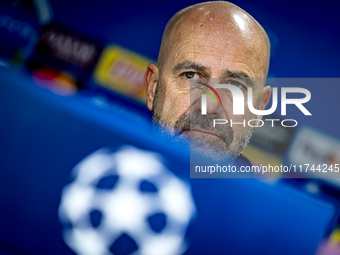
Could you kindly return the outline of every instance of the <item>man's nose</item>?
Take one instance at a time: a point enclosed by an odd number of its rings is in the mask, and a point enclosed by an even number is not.
[[[214,100],[210,95],[203,93],[205,94],[201,94],[199,100],[196,101],[194,105],[194,110],[198,113],[206,116],[212,118],[217,118],[221,116],[223,112],[223,109],[219,101]]]

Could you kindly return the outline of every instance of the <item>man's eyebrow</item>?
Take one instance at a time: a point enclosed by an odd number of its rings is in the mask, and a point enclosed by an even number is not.
[[[173,69],[173,73],[176,73],[180,71],[187,70],[194,70],[204,72],[210,72],[210,68],[207,67],[200,64],[196,62],[187,60],[187,61],[182,62],[176,65]]]
[[[253,87],[254,85],[252,78],[246,73],[242,71],[234,71],[227,69],[225,69],[221,71],[221,76],[230,78],[234,78],[238,79],[243,80],[249,85]]]

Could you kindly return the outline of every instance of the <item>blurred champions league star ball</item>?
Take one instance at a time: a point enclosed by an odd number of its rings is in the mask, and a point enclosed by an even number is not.
[[[59,208],[59,217],[64,226],[63,238],[67,245],[76,253],[80,255],[140,254],[151,255],[162,255],[183,254],[187,248],[185,237],[187,228],[196,211],[190,187],[187,183],[181,180],[173,174],[161,163],[160,158],[156,153],[141,150],[131,146],[125,146],[113,153],[107,149],[100,149],[82,160],[72,171],[74,181],[64,187]]]

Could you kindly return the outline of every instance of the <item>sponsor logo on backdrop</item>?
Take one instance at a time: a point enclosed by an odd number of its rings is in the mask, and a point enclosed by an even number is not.
[[[104,49],[96,68],[94,76],[95,80],[99,85],[144,103],[146,99],[145,93],[144,76],[147,66],[152,61],[138,54],[118,46],[111,45]]]
[[[85,69],[87,69],[91,67],[98,53],[98,47],[94,44],[86,41],[70,34],[54,28],[49,28],[44,31],[42,35],[38,46],[38,50],[43,53],[47,54],[59,59],[73,64]]]
[[[87,36],[57,23],[54,22],[44,27],[35,51],[26,64],[27,68],[34,72],[40,69],[53,69],[62,73],[66,73],[75,80],[77,87],[83,87],[91,75],[95,64],[102,49],[102,43],[93,38]]]
[[[53,13],[48,0],[34,0],[30,1],[1,1],[0,6],[0,66],[3,66],[7,68],[21,65],[32,52],[33,51],[38,39],[40,28],[43,25],[47,25],[53,17]]]
[[[58,95],[65,96],[69,95],[73,95],[78,92],[77,91],[77,83],[73,76],[71,74],[57,70],[47,67],[42,67],[35,70],[32,73],[32,77],[34,81],[37,85],[41,87],[49,90],[53,92]]]
[[[332,178],[331,181],[335,182],[340,185],[339,178],[340,177],[339,172],[334,171],[327,171],[327,173],[322,171],[324,167],[332,167],[340,163],[340,141],[321,132],[308,126],[305,126],[298,131],[289,149],[288,154],[288,158],[291,163],[305,167],[308,163],[311,166],[319,167],[322,170],[317,169],[307,172],[312,174],[318,178]]]

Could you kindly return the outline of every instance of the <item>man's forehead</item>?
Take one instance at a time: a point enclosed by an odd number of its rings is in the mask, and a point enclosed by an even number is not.
[[[248,14],[238,7],[232,8],[218,8],[218,5],[206,5],[192,10],[181,16],[177,21],[172,30],[174,32],[174,36],[179,33],[187,32],[201,34],[201,36],[208,35],[213,33],[231,36],[236,36],[241,39],[242,38],[253,39],[251,38],[261,39],[261,29],[258,23]]]
[[[182,33],[172,45],[169,50],[167,59],[170,65],[174,66],[186,60],[194,61],[209,68],[214,72],[220,72],[226,68],[240,68],[251,77],[255,78],[258,69],[263,69],[262,66],[266,60],[262,53],[266,49],[259,50],[262,48],[257,45],[248,41],[241,41],[236,38],[226,36],[212,35],[210,37],[200,36],[196,37],[189,33]]]
[[[198,26],[192,27],[185,27],[183,24],[182,28],[175,33],[171,43],[169,51],[174,51],[175,55],[181,54],[196,53],[210,55],[216,54],[223,58],[232,58],[234,54],[238,55],[247,55],[247,58],[255,57],[256,58],[263,56],[266,50],[265,44],[257,34],[249,35],[242,35],[230,29],[227,29],[223,32],[218,28],[211,29]]]
[[[193,59],[201,57],[213,59],[209,62],[223,61],[232,61],[242,63],[251,67],[251,69],[266,69],[268,55],[266,54],[267,46],[261,30],[252,17],[237,9],[232,11],[222,11],[202,6],[182,16],[174,25],[171,34],[167,39],[171,41],[167,50],[168,54],[167,59],[171,61],[171,64],[176,64],[184,59]],[[256,70],[254,73],[258,73]]]

